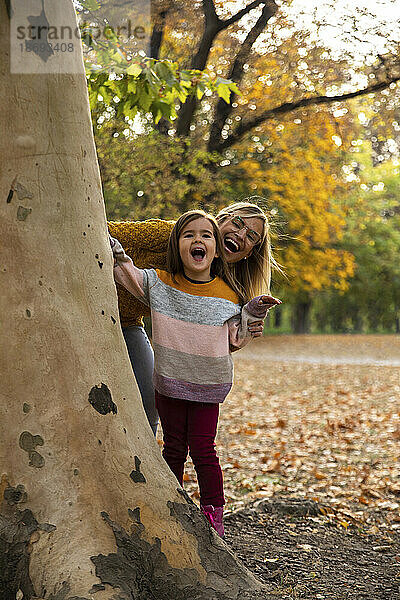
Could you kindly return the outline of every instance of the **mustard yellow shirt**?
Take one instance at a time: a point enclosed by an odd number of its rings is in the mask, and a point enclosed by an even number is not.
[[[138,221],[108,222],[108,226],[111,236],[119,240],[128,256],[132,258],[134,264],[139,268],[166,269],[166,255],[169,237],[175,222],[156,219],[151,219],[144,221]],[[137,325],[143,325],[143,317],[150,314],[147,306],[138,300],[124,288],[117,284],[118,302],[121,324],[122,328]]]

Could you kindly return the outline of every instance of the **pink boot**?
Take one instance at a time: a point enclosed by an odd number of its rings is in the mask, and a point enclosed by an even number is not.
[[[201,506],[201,510],[206,517],[209,521],[211,525],[216,531],[220,536],[222,538],[224,538],[223,513],[223,507],[215,507],[215,509],[213,505],[204,505],[206,506]]]

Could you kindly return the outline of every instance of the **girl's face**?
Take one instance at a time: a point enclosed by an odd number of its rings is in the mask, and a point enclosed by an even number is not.
[[[207,218],[197,218],[186,225],[182,230],[179,237],[179,252],[183,265],[185,274],[188,278],[200,281],[209,281],[211,278],[211,268],[212,262],[217,255],[216,250],[216,242],[212,224]]]
[[[261,241],[263,234],[264,224],[262,219],[257,217],[248,217],[236,214],[232,214],[219,224],[219,228],[223,241],[225,258],[228,263],[236,263],[249,256],[252,252],[255,245]]]

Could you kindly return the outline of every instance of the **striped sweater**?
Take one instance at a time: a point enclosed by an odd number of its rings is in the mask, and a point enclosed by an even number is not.
[[[208,283],[196,284],[189,281],[179,274],[173,280],[170,274],[162,270],[138,269],[125,254],[125,259],[114,268],[114,279],[151,308],[153,344],[155,357],[154,378],[154,386],[162,395],[193,401],[222,403],[232,386],[233,374],[233,365],[229,349],[229,345],[239,348],[245,345],[251,338],[248,332],[248,322],[265,316],[265,308],[258,306],[258,299],[254,299],[241,308],[237,295],[229,286],[218,277]]]

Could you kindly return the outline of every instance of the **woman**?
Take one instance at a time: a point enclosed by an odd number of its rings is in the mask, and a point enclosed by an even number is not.
[[[272,267],[276,264],[272,256],[268,220],[266,215],[260,207],[250,202],[239,202],[225,208],[216,216],[222,236],[226,260],[246,302],[253,297],[269,292]],[[121,325],[133,369],[142,398],[143,405],[150,425],[155,435],[159,418],[155,407],[154,392],[152,381],[154,364],[153,351],[143,326],[142,318],[149,314],[146,306],[137,300],[122,287],[117,286]],[[154,219],[141,222],[112,222],[108,223],[111,236],[119,240],[127,253],[139,268],[155,268],[166,269],[166,253],[169,237],[175,222]],[[264,322],[260,321],[248,327],[252,337],[262,336]]]

